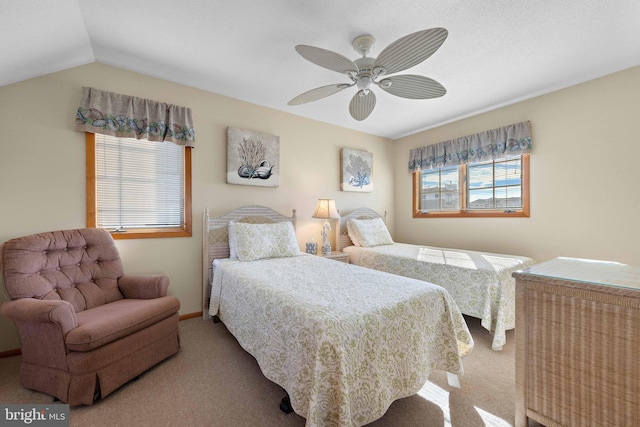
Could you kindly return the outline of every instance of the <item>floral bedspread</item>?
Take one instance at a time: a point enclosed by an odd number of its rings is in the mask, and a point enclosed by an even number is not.
[[[288,392],[294,412],[306,418],[306,426],[360,426],[380,418],[394,400],[415,394],[426,382],[431,370],[442,370],[457,374],[463,374],[462,357],[473,348],[473,341],[461,313],[452,298],[442,287],[349,264],[305,254],[300,256],[244,262],[233,260],[215,260],[210,315],[218,315],[243,348],[255,357],[264,375],[281,386]]]
[[[493,333],[492,349],[500,350],[506,341],[506,331],[515,328],[515,280],[512,276],[512,272],[535,264],[534,260],[526,257],[423,246],[399,243],[366,248],[349,247],[344,249],[351,254],[350,262],[363,266],[437,284],[445,288],[455,300],[462,313],[481,319],[483,327]]]

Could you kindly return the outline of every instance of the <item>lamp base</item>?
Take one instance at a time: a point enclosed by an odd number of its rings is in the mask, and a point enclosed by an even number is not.
[[[323,255],[330,254],[331,252],[331,244],[330,244],[328,231],[332,229],[328,221],[327,219],[323,225],[322,233],[323,242],[322,249],[322,253]]]

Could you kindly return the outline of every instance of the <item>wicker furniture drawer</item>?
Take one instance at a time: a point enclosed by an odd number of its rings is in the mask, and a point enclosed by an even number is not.
[[[529,418],[547,426],[623,426],[640,425],[640,288],[640,268],[621,264],[564,258],[560,258],[514,273],[516,284],[516,427],[526,427]]]

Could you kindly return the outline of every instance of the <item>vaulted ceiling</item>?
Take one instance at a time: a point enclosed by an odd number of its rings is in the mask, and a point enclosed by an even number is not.
[[[110,65],[318,120],[393,139],[628,68],[640,64],[640,0],[470,0],[376,0],[271,0],[267,1],[247,0],[113,0],[108,2],[95,0],[0,0],[0,86],[93,62]],[[351,82],[346,76],[310,63],[293,49],[299,43],[331,50],[354,60],[360,57],[350,43],[361,34],[373,34],[377,43],[368,56],[376,57],[384,47],[403,36],[435,26],[448,29],[448,38],[434,55],[405,72],[434,78],[448,90],[441,98],[418,100],[399,98],[376,88],[377,102],[372,114],[362,122],[352,119],[347,108],[356,90],[355,86],[317,101],[295,106],[286,105],[290,99],[317,86]]]

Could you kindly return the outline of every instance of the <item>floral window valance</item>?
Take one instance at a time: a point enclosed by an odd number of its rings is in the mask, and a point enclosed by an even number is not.
[[[103,91],[88,87],[84,87],[80,105],[77,111],[75,130],[85,132],[104,134],[119,137],[142,139],[153,141],[168,141],[180,145],[193,147],[195,142],[195,131],[193,126],[191,109],[141,98]]]
[[[487,131],[410,150],[408,169],[411,173],[417,171],[491,160],[508,156],[515,156],[531,152],[531,129],[530,122],[526,121]]]

